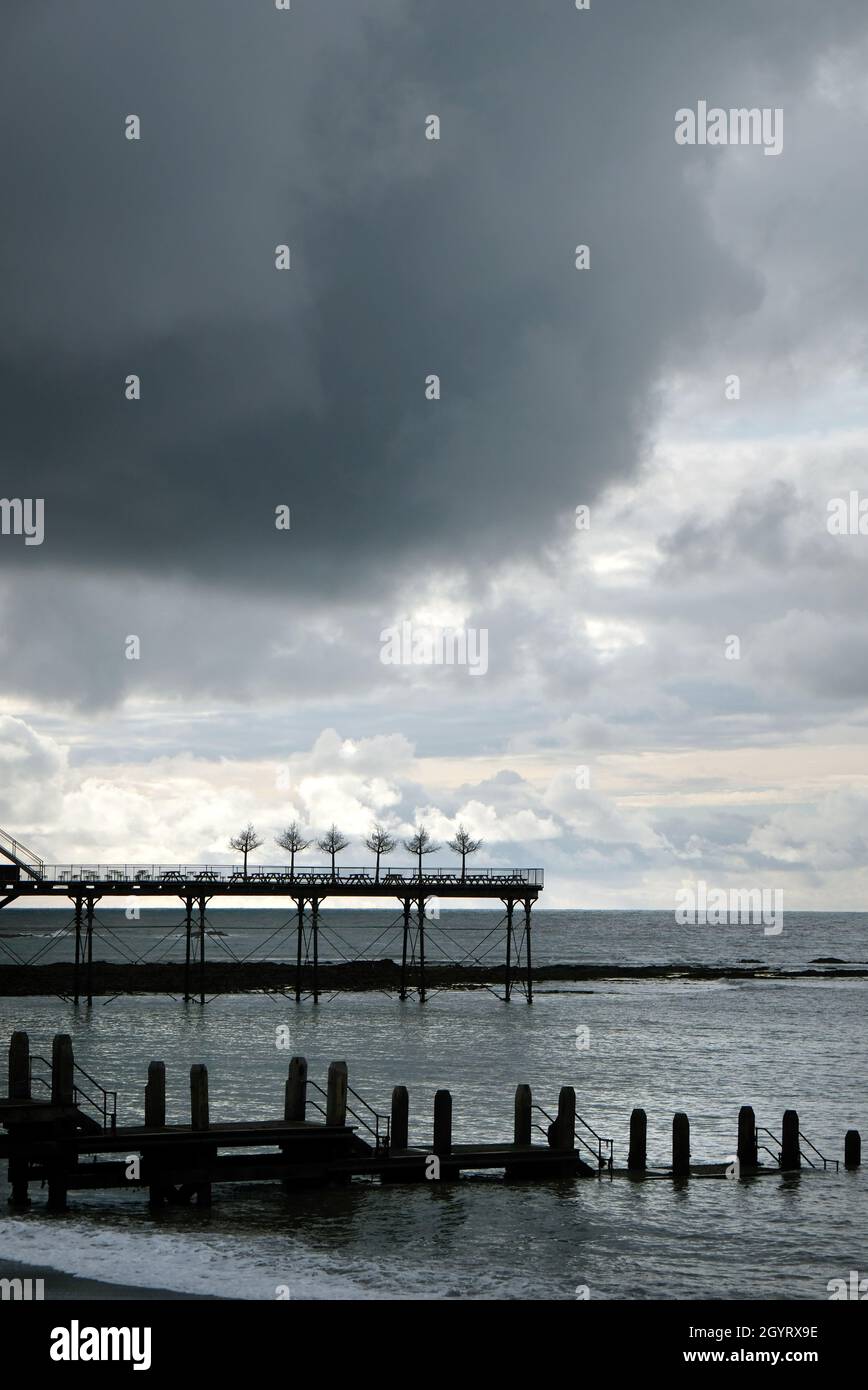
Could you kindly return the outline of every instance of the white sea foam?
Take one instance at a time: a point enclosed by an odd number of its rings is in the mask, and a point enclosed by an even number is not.
[[[193,1238],[178,1234],[142,1233],[103,1229],[81,1221],[50,1221],[10,1218],[0,1222],[0,1255],[14,1261],[99,1281],[145,1288],[160,1288],[182,1293],[251,1300],[275,1300],[279,1285],[288,1287],[291,1299],[372,1299],[402,1296],[393,1287],[386,1290],[379,1269],[373,1265],[347,1270],[347,1261],[312,1253],[299,1242],[287,1242],[282,1254],[251,1256],[249,1240],[222,1234],[212,1240],[199,1232]]]

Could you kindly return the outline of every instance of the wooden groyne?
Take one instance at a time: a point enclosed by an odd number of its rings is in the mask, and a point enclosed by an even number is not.
[[[261,1120],[211,1121],[208,1069],[199,1063],[190,1067],[190,1123],[169,1125],[166,1120],[166,1067],[162,1061],[149,1063],[142,1125],[117,1125],[117,1097],[76,1063],[69,1035],[55,1035],[50,1059],[32,1053],[27,1033],[15,1032],[10,1042],[8,1097],[0,1102],[0,1157],[7,1160],[11,1207],[26,1208],[32,1184],[45,1185],[49,1210],[64,1210],[71,1190],[125,1188],[146,1191],[151,1205],[211,1202],[213,1184],[275,1180],[287,1187],[345,1183],[361,1175],[390,1183],[455,1180],[464,1172],[499,1170],[509,1179],[541,1180],[585,1176],[646,1178],[739,1177],[840,1166],[826,1157],[801,1133],[796,1112],[786,1111],[780,1138],[757,1124],[749,1105],[739,1113],[737,1151],[725,1164],[694,1164],[691,1160],[689,1118],[681,1111],[673,1120],[671,1162],[656,1169],[647,1164],[647,1112],[636,1108],[630,1117],[627,1167],[615,1167],[613,1140],[603,1137],[577,1112],[575,1088],[562,1086],[553,1114],[534,1101],[530,1085],[515,1088],[513,1137],[498,1143],[456,1143],[453,1138],[453,1099],[450,1090],[437,1090],[433,1103],[433,1123],[425,1142],[410,1142],[410,1099],[406,1086],[394,1087],[389,1112],[379,1112],[349,1086],[347,1063],[335,1060],[329,1067],[325,1089],[310,1078],[306,1059],[295,1056],[289,1063],[281,1113]],[[859,1132],[849,1130],[845,1142],[845,1167],[857,1168],[862,1160]]]

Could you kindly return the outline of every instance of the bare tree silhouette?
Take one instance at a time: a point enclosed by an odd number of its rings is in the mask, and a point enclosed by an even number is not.
[[[418,864],[418,878],[422,878],[422,857],[437,851],[441,847],[434,843],[425,825],[420,825],[414,835],[403,843],[405,850],[417,856]]]
[[[327,833],[317,841],[318,848],[331,856],[331,874],[333,880],[336,874],[335,867],[335,856],[346,848],[350,843],[333,823]]]
[[[302,853],[313,841],[304,839],[302,831],[297,821],[293,821],[276,837],[275,842],[278,846],[290,854],[290,876],[294,879],[294,861],[296,853]]]
[[[459,824],[454,839],[447,841],[448,848],[454,852],[461,855],[461,878],[463,882],[466,874],[466,857],[477,852],[484,843],[482,839],[474,840],[463,824]]]
[[[379,871],[381,855],[387,855],[395,850],[397,842],[381,824],[375,823],[364,843],[366,848],[376,855],[375,883],[379,883]]]
[[[244,878],[247,879],[247,868],[248,854],[262,845],[263,841],[259,838],[252,823],[248,822],[247,826],[236,836],[231,838],[229,844],[231,849],[243,853],[243,868]]]

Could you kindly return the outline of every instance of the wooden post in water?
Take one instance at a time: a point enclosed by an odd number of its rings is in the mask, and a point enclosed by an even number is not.
[[[148,1068],[148,1077],[145,1089],[145,1127],[150,1129],[164,1128],[166,1123],[166,1074],[165,1063],[160,1061],[150,1061]],[[164,1204],[169,1194],[170,1186],[162,1178],[160,1172],[162,1156],[158,1150],[149,1147],[144,1154],[144,1176],[148,1182],[149,1204],[153,1209]]]
[[[629,1131],[629,1145],[627,1166],[629,1172],[645,1172],[647,1168],[647,1115],[645,1110],[641,1108],[634,1108],[631,1113]]]
[[[164,1128],[166,1123],[166,1072],[165,1063],[161,1061],[150,1061],[148,1068],[148,1077],[145,1090],[145,1116],[144,1120],[146,1128]]]
[[[52,1079],[51,1102],[53,1106],[72,1108],[75,1103],[74,1058],[71,1036],[64,1034],[54,1036],[52,1047]],[[46,1163],[48,1190],[47,1208],[52,1211],[65,1211],[67,1195],[67,1164],[70,1160],[61,1152]],[[72,1122],[61,1121],[52,1137],[57,1137],[72,1130]],[[76,1161],[73,1155],[71,1163]]]
[[[13,1100],[30,1100],[31,1096],[29,1038],[27,1032],[17,1031],[12,1034],[9,1049],[8,1072],[8,1099]],[[28,1185],[28,1160],[9,1155],[8,1174],[10,1189],[8,1204],[12,1209],[23,1210],[29,1206]]]
[[[575,1149],[576,1094],[574,1087],[565,1086],[560,1089],[556,1125],[556,1141],[554,1147],[562,1150],[571,1151]]]
[[[437,1157],[450,1157],[452,1150],[452,1099],[450,1091],[445,1089],[440,1089],[435,1093],[434,1104],[433,1149]]]
[[[203,1064],[194,1064],[190,1070],[191,1116],[191,1128],[195,1131],[207,1131],[210,1125],[209,1112],[208,1077],[207,1067]],[[193,1165],[209,1166],[216,1154],[214,1146],[197,1146],[191,1150]],[[210,1181],[195,1181],[193,1185],[198,1206],[210,1206],[212,1193]]]
[[[285,1086],[285,1096],[284,1117],[286,1121],[303,1122],[306,1117],[306,1094],[308,1067],[306,1059],[300,1056],[294,1056],[289,1063],[288,1076]]]
[[[191,1127],[195,1130],[207,1130],[209,1126],[208,1072],[206,1066],[202,1064],[194,1064],[190,1070],[191,1118]]]
[[[756,1168],[758,1164],[758,1152],[755,1113],[751,1106],[742,1106],[739,1111],[738,1125],[737,1155],[740,1168]]]
[[[799,1126],[799,1117],[797,1112],[793,1110],[786,1110],[783,1115],[780,1166],[782,1170],[789,1170],[800,1169],[801,1165]]]
[[[861,1141],[860,1132],[856,1130],[848,1130],[845,1136],[844,1155],[845,1169],[857,1169],[861,1163]]]
[[[348,1070],[346,1061],[335,1061],[330,1064],[328,1072],[327,1089],[326,1124],[330,1126],[337,1126],[342,1127],[346,1125],[348,1080]]]
[[[53,1038],[52,1053],[52,1089],[51,1096],[52,1104],[56,1106],[72,1106],[74,1102],[74,1058],[71,1036],[64,1034],[58,1034]]]
[[[30,1058],[28,1033],[16,1030],[11,1036],[8,1060],[8,1099],[13,1100],[31,1100]]]
[[[688,1176],[690,1172],[690,1127],[688,1115],[683,1112],[677,1112],[673,1118],[672,1143],[672,1170],[673,1176]]]
[[[409,1145],[409,1099],[407,1087],[401,1085],[393,1088],[391,1104],[390,1143],[392,1152],[407,1149]]]
[[[526,1084],[519,1084],[516,1088],[514,1103],[514,1145],[530,1146],[532,1131],[532,1094],[531,1087]]]

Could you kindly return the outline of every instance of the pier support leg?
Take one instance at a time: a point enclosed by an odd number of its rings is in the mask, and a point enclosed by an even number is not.
[[[302,897],[296,900],[297,912],[297,942],[296,965],[295,996],[296,1003],[300,1003],[302,995],[302,969],[304,922],[304,898]]]
[[[184,1002],[188,1003],[191,999],[191,970],[192,948],[192,925],[193,899],[189,897],[184,900],[186,909],[185,922],[185,958],[184,981]]]
[[[507,920],[506,944],[505,983],[505,1000],[510,1002],[511,992],[511,972],[514,902],[511,898],[506,902]]]
[[[82,925],[82,900],[79,896],[75,898],[75,947],[74,970],[74,1004],[78,1005],[80,1001],[80,971],[82,952],[82,941],[81,937]]]
[[[47,1209],[52,1212],[63,1212],[67,1210],[67,1199],[68,1191],[65,1172],[61,1164],[55,1161],[48,1165],[47,1185],[48,1189],[47,1204]]]
[[[531,910],[532,900],[527,898],[524,905],[525,909],[526,962],[526,997],[529,1004],[533,1003],[532,964]]]
[[[644,1173],[647,1169],[647,1115],[645,1110],[641,1108],[634,1108],[631,1113],[630,1120],[630,1131],[627,1167],[629,1172],[640,1172]]]
[[[198,899],[199,917],[198,941],[199,951],[199,968],[200,993],[199,1001],[201,1007],[205,1005],[205,977],[206,955],[206,898],[202,897]]]
[[[8,1177],[10,1192],[7,1203],[12,1210],[26,1210],[30,1205],[28,1190],[28,1164],[26,1159],[14,1157],[10,1157],[8,1165]]]
[[[87,1002],[88,1008],[92,1008],[93,1000],[93,934],[94,900],[91,896],[87,898],[86,927],[86,956],[87,978]]]
[[[689,1176],[690,1170],[690,1130],[689,1119],[686,1113],[678,1112],[673,1116],[672,1141],[672,1170],[673,1176]]]
[[[426,1002],[425,959],[425,903],[427,899],[423,896],[418,899],[418,940],[419,962],[419,994],[420,1004]]]
[[[400,980],[399,999],[405,1002],[407,995],[407,961],[410,924],[411,899],[403,899],[403,927],[401,973]]]
[[[782,1170],[796,1170],[801,1168],[801,1158],[799,1136],[799,1117],[797,1112],[793,1110],[786,1110],[783,1115],[780,1165]]]
[[[318,923],[319,899],[313,897],[311,904],[313,955],[313,1001],[316,1006],[319,1002],[318,947]]]

